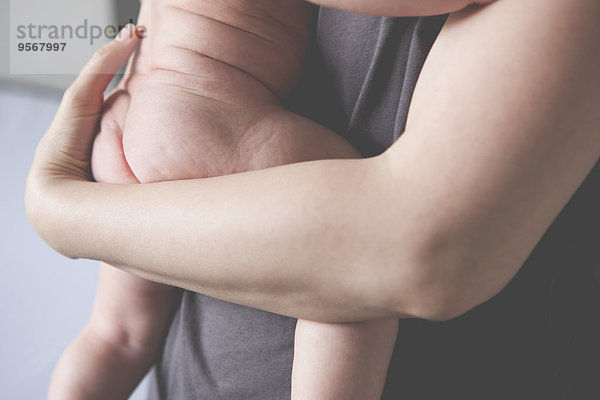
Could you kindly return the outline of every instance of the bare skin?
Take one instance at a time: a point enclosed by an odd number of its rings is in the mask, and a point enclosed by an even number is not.
[[[138,22],[149,29],[149,35],[140,45],[119,87],[106,100],[99,134],[96,138],[92,155],[92,169],[96,181],[110,183],[141,183],[210,177],[317,159],[334,158],[359,158],[360,154],[334,133],[284,109],[278,101],[287,93],[299,74],[308,33],[308,21],[312,8],[302,0],[271,1],[228,0],[222,3],[203,1],[168,0],[143,2]],[[300,320],[297,326],[292,388],[292,399],[375,399],[380,397],[397,331],[397,320],[385,320],[341,325],[323,324]],[[101,264],[97,298],[91,321],[78,340],[85,342],[88,337],[102,338],[117,350],[124,337],[129,346],[145,345],[138,351],[156,354],[161,338],[165,335],[175,291],[172,287],[153,283],[119,271],[107,264]],[[417,9],[421,15],[431,10],[442,12],[448,7],[464,7],[460,2],[437,1]],[[73,371],[65,360],[57,370],[58,382],[72,379]],[[147,311],[136,307],[122,309],[121,304],[148,304]],[[146,370],[150,358],[146,357],[136,370]],[[115,390],[126,392],[131,388],[112,385]],[[50,388],[55,392],[63,385],[55,384]]]
[[[209,177],[322,158],[359,158],[360,154],[336,134],[283,108],[278,101],[290,88],[300,71],[312,7],[303,1],[287,0],[276,5],[273,1],[227,1],[228,8],[214,6],[215,2],[170,0],[166,1],[144,1],[138,22],[148,28],[149,36],[142,41],[119,87],[106,100],[99,134],[96,138],[92,155],[92,169],[96,181],[110,183],[141,183]],[[335,337],[333,326],[304,321],[299,322],[296,334],[296,355],[292,386],[294,399],[315,398],[365,399],[380,397],[397,329],[397,321],[345,324]],[[159,344],[166,331],[175,294],[174,287],[153,283],[125,273],[102,263],[95,308],[89,325],[78,340],[93,349],[90,343],[111,343],[111,353],[119,354],[119,342],[125,341],[131,352],[157,353]],[[72,359],[78,356],[71,350],[72,355],[59,365],[50,393],[58,398],[64,397],[61,382],[73,380]],[[350,350],[343,364],[335,365],[343,349],[332,345],[342,343]],[[321,330],[329,333],[329,341],[311,341]],[[99,379],[98,384],[78,388],[78,397],[84,389],[94,391],[103,386]],[[146,370],[151,357],[145,356],[136,370]],[[111,385],[122,396],[132,387]],[[122,308],[123,304],[147,304],[146,310],[134,306]],[[355,385],[357,375],[366,377],[360,385]],[[115,369],[107,356],[107,372]],[[233,45],[244,44],[244,55]],[[368,337],[358,340],[358,332],[368,333]],[[172,26],[186,27],[179,32],[173,32]]]
[[[410,117],[408,135],[377,161],[365,163],[336,162],[311,164],[224,179],[210,180],[200,188],[188,182],[152,186],[144,189],[95,185],[80,181],[86,177],[87,163],[60,163],[62,151],[78,160],[85,160],[86,136],[71,137],[64,127],[74,124],[65,110],[58,114],[56,123],[40,146],[31,176],[28,193],[28,211],[34,225],[57,249],[70,256],[82,256],[116,261],[126,269],[162,282],[182,283],[200,254],[209,266],[203,266],[205,275],[186,285],[231,300],[293,315],[311,316],[325,320],[353,320],[382,316],[398,316],[404,314],[436,316],[435,304],[442,304],[441,299],[450,300],[451,309],[445,308],[441,315],[455,315],[477,304],[499,290],[514,273],[549,224],[572,194],[598,157],[597,120],[588,110],[591,104],[598,104],[595,70],[598,60],[587,37],[593,28],[587,16],[598,12],[597,4],[585,1],[575,10],[559,0],[547,1],[535,11],[541,10],[540,18],[525,19],[543,34],[528,36],[526,41],[513,35],[512,18],[520,13],[531,18],[534,1],[510,2],[481,15],[464,14],[452,20],[433,52],[416,94],[416,101]],[[246,294],[243,290],[236,291],[236,284],[224,288],[222,281],[229,278],[216,274],[217,269],[211,269],[211,259],[216,265],[226,257],[218,252],[179,256],[177,271],[160,270],[161,255],[154,251],[151,258],[134,248],[118,251],[107,251],[112,238],[101,232],[95,234],[78,219],[76,235],[92,236],[99,240],[93,246],[78,244],[65,227],[72,226],[75,220],[57,210],[53,202],[69,205],[68,210],[80,210],[81,194],[85,195],[85,207],[99,206],[109,199],[122,201],[130,212],[129,221],[137,227],[149,215],[135,212],[133,204],[139,204],[141,198],[154,197],[143,206],[155,206],[175,221],[178,217],[159,205],[167,200],[180,198],[180,194],[192,192],[201,197],[220,190],[226,194],[240,183],[265,184],[278,176],[314,178],[311,188],[320,188],[319,177],[323,172],[344,182],[366,173],[376,182],[381,171],[386,171],[390,161],[394,161],[392,182],[426,185],[429,190],[427,199],[409,194],[384,191],[377,199],[385,210],[391,210],[390,204],[396,204],[395,212],[408,217],[402,226],[386,224],[394,220],[390,214],[376,221],[378,229],[389,228],[386,232],[395,231],[400,244],[416,237],[433,237],[438,239],[423,241],[430,244],[417,248],[433,250],[435,255],[418,266],[427,266],[415,275],[403,269],[402,263],[389,261],[385,253],[377,258],[381,279],[368,280],[373,271],[360,275],[360,265],[350,266],[362,277],[360,286],[345,282],[351,289],[340,286],[330,298],[319,288],[328,279],[316,269],[310,269],[315,261],[309,257],[303,261],[295,257],[287,257],[308,268],[306,278],[314,273],[314,284],[295,286],[298,271],[306,271],[293,264],[275,279],[261,278],[265,288],[285,287],[289,294],[272,296],[276,301],[269,300],[269,295]],[[542,54],[534,59],[522,58],[519,73],[510,76],[523,78],[523,85],[531,89],[500,108],[502,112],[495,112],[496,108],[485,108],[490,112],[473,115],[466,113],[452,120],[451,128],[464,139],[445,143],[442,136],[436,138],[443,144],[434,148],[436,165],[428,164],[421,145],[430,151],[436,132],[444,130],[434,124],[440,119],[421,117],[437,111],[444,116],[458,100],[467,99],[469,104],[491,104],[490,99],[498,99],[496,86],[474,85],[465,93],[458,89],[467,77],[447,62],[465,43],[471,46],[470,60],[481,54],[482,45],[477,39],[486,31],[485,45],[494,47],[503,58],[487,60],[481,67],[469,71],[468,79],[483,83],[488,69],[502,67],[508,70],[515,65],[510,59],[535,48]],[[422,226],[422,219],[410,218],[416,214],[424,215],[426,210],[435,210],[444,203],[447,211],[440,219],[432,219],[432,224],[438,224],[434,234],[421,234],[433,228]],[[462,188],[450,197],[443,189],[450,189],[435,171],[449,173],[454,166],[462,181],[454,183]],[[348,250],[349,258],[344,258],[344,269],[349,262],[371,254],[355,253],[350,247],[344,248],[345,238],[357,239],[350,229],[339,233],[342,240],[335,248]],[[80,80],[67,97],[65,104],[77,104],[69,100],[88,92],[98,85]],[[547,20],[558,21],[570,27],[569,40],[554,37]],[[507,114],[514,117],[513,122],[523,130],[513,136],[499,123]],[[271,272],[270,265],[259,262],[272,259],[267,253],[248,261],[249,265],[262,265]],[[502,34],[490,33],[484,29],[491,23],[507,24]],[[554,59],[554,63],[545,63],[557,46],[570,57]],[[397,272],[391,272],[387,264],[413,278],[411,290],[407,288],[407,280],[400,280]],[[493,254],[504,254],[493,259],[493,267],[476,262],[477,257],[485,258]],[[306,247],[325,255],[327,247],[308,241]],[[562,184],[551,187],[543,184],[545,180],[532,177],[551,177]],[[434,78],[440,70],[455,78],[440,82]],[[457,164],[449,161],[458,159],[457,154],[470,154],[476,156]],[[455,296],[458,288],[468,288],[471,296]],[[527,104],[544,104],[526,113],[521,113]],[[404,167],[415,173],[414,181],[403,175]],[[279,248],[285,255],[296,255],[292,247]],[[279,198],[273,189],[265,199],[273,198],[273,206]],[[578,74],[570,75],[571,62],[579,66]],[[305,292],[316,293],[319,301],[311,302]],[[385,237],[378,237],[388,248],[394,248],[398,243],[387,243]],[[345,294],[349,300],[341,307],[337,299]],[[458,225],[462,229],[447,236],[442,235]],[[353,199],[351,184],[343,198]],[[411,228],[416,220],[421,221],[420,231]],[[199,221],[206,223],[206,213],[199,212]],[[493,146],[488,146],[481,136],[494,140]],[[439,275],[444,279],[436,280],[434,271],[442,266]],[[180,207],[193,211],[198,209],[186,203]],[[46,194],[43,205],[37,195],[41,191]],[[446,96],[432,96],[432,93],[446,93],[440,87],[448,89]],[[560,121],[550,118],[562,109]],[[159,228],[155,238],[165,237],[163,229]],[[80,194],[75,201],[68,200],[73,192]],[[572,76],[567,87],[565,81],[561,76]],[[572,132],[566,140],[559,132]],[[148,235],[143,240],[153,242],[153,235]],[[388,287],[393,287],[394,297],[389,296]],[[370,243],[366,249],[378,248],[375,243]],[[132,237],[130,244],[143,244]],[[86,102],[88,111],[94,109],[94,105]],[[468,200],[456,194],[469,193]],[[470,254],[469,263],[460,254]],[[484,159],[487,170],[477,162]],[[115,216],[120,213],[105,205]],[[119,231],[118,225],[104,222]],[[565,113],[565,97],[570,105]],[[479,174],[489,171],[484,180]],[[362,221],[356,226],[371,226]],[[238,277],[240,286],[247,281]],[[91,120],[79,117],[79,123]],[[526,119],[522,114],[537,116]],[[303,224],[299,223],[300,232],[304,232]],[[257,193],[252,199],[263,199]],[[438,184],[427,186],[428,180]],[[352,210],[361,209],[355,203]],[[256,234],[253,242],[260,243]],[[498,235],[506,239],[498,242]],[[328,263],[334,270],[336,263]],[[52,232],[68,233],[61,236]],[[210,241],[210,236],[199,236]],[[294,194],[303,194],[299,188]],[[170,196],[174,190],[179,196]],[[457,92],[464,96],[451,96]],[[488,88],[479,92],[478,87]],[[564,100],[555,101],[557,96]]]

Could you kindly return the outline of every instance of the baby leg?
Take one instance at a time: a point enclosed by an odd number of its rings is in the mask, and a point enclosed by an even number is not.
[[[172,313],[177,302],[177,293],[174,288],[144,280],[121,271],[101,262],[98,285],[93,308],[89,322],[64,352],[54,371],[48,393],[48,399],[112,399],[127,398],[152,365],[159,352],[168,328]],[[101,131],[97,137],[93,152],[93,172],[97,181],[116,183],[138,183],[125,161],[122,145],[122,126],[129,103],[129,97],[124,91],[117,91],[107,99],[101,123]]]
[[[393,319],[350,323],[321,323],[303,320],[299,320],[296,328],[294,358],[292,377],[292,400],[375,400],[381,397],[398,330],[398,319]]]

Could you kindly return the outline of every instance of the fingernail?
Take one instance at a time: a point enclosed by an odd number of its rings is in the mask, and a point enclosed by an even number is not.
[[[117,41],[127,41],[132,39],[134,34],[134,30],[135,26],[133,24],[129,23],[119,32],[119,33],[116,38]]]

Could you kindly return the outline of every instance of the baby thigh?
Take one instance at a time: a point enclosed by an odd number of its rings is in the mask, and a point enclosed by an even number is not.
[[[398,319],[393,319],[349,323],[324,323],[299,320],[296,328],[292,384],[292,400],[315,399],[373,400],[381,398],[388,368],[398,332]]]

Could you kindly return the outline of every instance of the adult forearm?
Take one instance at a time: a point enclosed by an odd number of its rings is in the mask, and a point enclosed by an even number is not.
[[[111,76],[98,73],[113,72],[124,63],[136,44],[136,35],[123,35],[130,40],[110,42],[98,51],[66,93],[55,119],[38,146],[26,188],[26,211],[32,225],[51,246],[67,256],[98,259],[159,282],[169,283],[239,303],[294,316],[332,321],[364,319],[399,315],[402,302],[398,295],[401,272],[397,265],[411,266],[410,253],[400,256],[389,252],[394,246],[384,239],[395,237],[386,231],[394,223],[378,210],[394,208],[385,180],[390,167],[385,159],[324,161],[299,164],[242,174],[196,181],[171,182],[143,185],[113,185],[87,182],[90,178],[90,154],[102,103],[102,93]],[[398,236],[399,250],[411,248],[415,240],[400,243],[402,238]]]
[[[417,262],[414,258],[422,238],[410,228],[400,233],[397,220],[416,218],[409,203],[392,205],[394,196],[385,189],[389,166],[385,157],[364,160],[341,160],[306,163],[211,179],[171,182],[143,185],[112,185],[56,180],[50,183],[60,194],[48,214],[59,216],[60,223],[46,224],[56,226],[52,232],[41,232],[52,246],[69,256],[101,260],[148,279],[182,287],[230,301],[291,316],[332,321],[398,316],[398,309],[411,314],[414,299],[409,289],[400,294],[398,284]],[[408,228],[416,224],[409,221]]]

